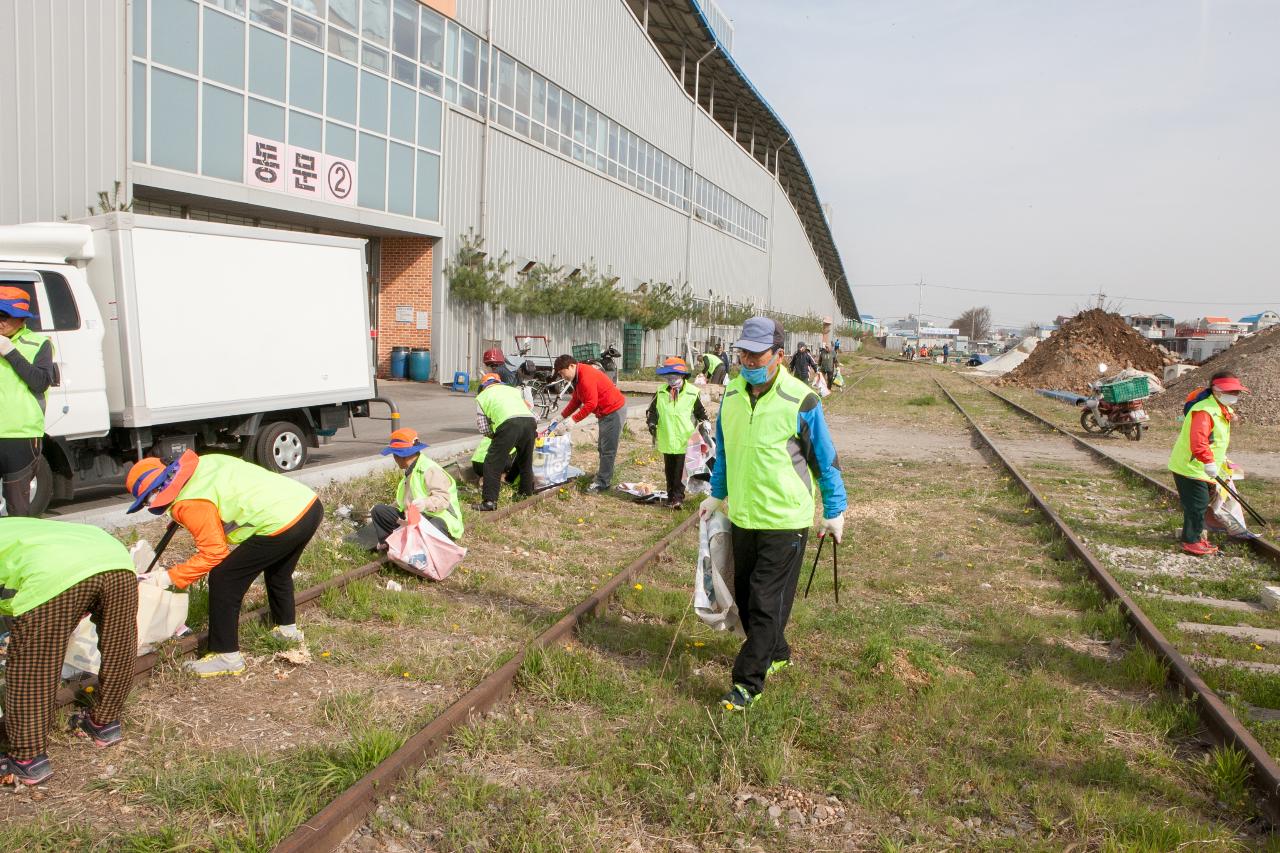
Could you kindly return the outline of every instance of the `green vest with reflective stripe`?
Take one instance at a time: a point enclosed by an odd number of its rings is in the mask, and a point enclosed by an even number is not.
[[[1223,470],[1229,443],[1231,427],[1230,423],[1223,414],[1220,404],[1214,396],[1210,396],[1192,407],[1184,418],[1179,435],[1173,447],[1167,468],[1172,472],[1193,479],[1208,480],[1203,463],[1192,455],[1190,444],[1190,433],[1193,413],[1200,411],[1207,412],[1212,419],[1212,427],[1210,437],[1210,447],[1216,464]]]
[[[294,480],[235,457],[213,454],[200,456],[194,473],[178,494],[174,502],[189,500],[207,500],[216,507],[227,531],[227,540],[235,545],[255,535],[270,536],[289,526],[302,515],[316,496],[310,488]]]
[[[800,406],[813,389],[781,367],[772,387],[751,405],[747,382],[739,375],[728,383],[719,416],[724,443],[729,519],[737,527],[762,530],[795,530],[807,528],[813,523],[816,505],[814,477],[801,453],[797,430]]]
[[[656,437],[658,450],[664,454],[683,455],[687,448],[689,439],[696,426],[693,412],[699,396],[699,388],[687,379],[682,385],[676,400],[672,401],[669,387],[659,390],[656,395],[656,406],[658,418]]]
[[[7,361],[0,360],[0,384],[0,438],[39,438],[45,435],[45,421],[44,404],[47,394],[37,397]],[[16,351],[30,363],[34,363],[37,353],[48,339],[23,326],[11,339]]]
[[[100,573],[117,570],[135,571],[132,558],[124,546],[112,536],[96,526],[30,518],[0,517],[0,615],[19,616],[47,602],[83,580]]]
[[[495,431],[507,420],[514,417],[534,417],[520,389],[515,387],[501,384],[493,384],[479,393],[476,399],[479,407],[490,422],[491,428]]]
[[[706,366],[706,373],[708,377],[712,375],[721,367],[723,363],[721,359],[715,355],[710,353],[704,353],[704,358]]]
[[[425,480],[426,465],[441,468],[435,461],[419,454],[418,459],[402,478],[398,484],[395,498],[397,509],[404,513],[409,502],[421,498],[426,498],[429,493]],[[450,484],[449,491],[450,506],[439,512],[423,511],[423,515],[440,518],[444,521],[451,536],[456,540],[460,539],[464,530],[463,521],[456,484],[452,477],[441,469]],[[409,496],[406,500],[406,482],[408,486]]]

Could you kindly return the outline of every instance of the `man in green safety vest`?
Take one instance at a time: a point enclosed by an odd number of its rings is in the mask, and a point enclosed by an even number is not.
[[[53,717],[60,673],[71,636],[87,612],[96,624],[101,662],[98,685],[90,708],[71,715],[70,730],[104,748],[122,740],[120,716],[132,682],[137,646],[138,581],[132,558],[121,542],[95,526],[38,519],[0,517],[0,615],[15,618],[5,667],[4,728],[9,750],[0,759],[0,778],[11,776],[24,785],[38,785],[54,775],[46,750],[49,724]]]
[[[724,361],[720,354],[711,352],[706,352],[702,354],[703,370],[707,377],[707,381],[712,384],[723,385],[725,381],[727,369]]]
[[[47,389],[56,383],[57,372],[52,343],[45,337],[30,330],[26,324],[27,319],[35,317],[28,292],[18,286],[0,286],[0,475],[7,514],[11,516],[30,516],[30,488],[41,453],[41,443],[45,433],[45,410]]]
[[[741,371],[726,387],[716,425],[716,457],[711,480],[712,496],[701,503],[700,512],[704,520],[720,509],[728,512],[735,572],[734,594],[746,638],[733,665],[731,689],[720,699],[725,710],[742,710],[758,700],[766,678],[791,665],[791,651],[784,634],[794,597],[809,531],[815,516],[815,481],[822,494],[823,516],[819,524],[819,537],[831,536],[838,544],[843,534],[846,494],[836,453],[819,398],[808,385],[789,373],[783,365],[783,329],[770,317],[753,317],[744,324],[740,339],[732,345],[740,352]]]
[[[317,495],[302,483],[232,456],[219,454],[198,455],[188,450],[169,466],[157,458],[147,457],[134,464],[126,476],[126,487],[135,498],[128,514],[147,508],[153,515],[167,514],[190,533],[198,553],[176,566],[147,575],[143,581],[183,589],[208,575],[208,653],[198,661],[186,661],[182,668],[202,678],[242,674],[247,665],[238,648],[238,620],[244,596],[258,575],[263,576],[273,628],[272,636],[300,644],[304,638],[295,621],[293,573],[301,554],[323,521],[323,507]]]
[[[1173,447],[1167,466],[1173,475],[1184,514],[1180,548],[1186,553],[1198,556],[1217,554],[1218,548],[1209,542],[1205,530],[1205,514],[1212,500],[1212,489],[1217,488],[1216,478],[1230,478],[1230,463],[1227,457],[1235,404],[1240,393],[1249,391],[1231,371],[1220,371],[1212,376],[1209,387],[1190,393],[1184,406],[1184,417],[1179,435]]]
[[[536,419],[520,389],[504,384],[497,373],[485,373],[480,380],[480,390],[477,396],[477,428],[490,442],[483,464],[482,477],[482,501],[472,507],[479,511],[496,511],[503,472],[509,470],[518,478],[516,483],[519,493],[526,496],[534,493],[533,455],[537,429]]]
[[[686,452],[690,438],[700,422],[708,418],[701,401],[699,388],[687,380],[690,372],[687,364],[682,357],[670,357],[655,372],[665,380],[668,387],[657,392],[646,413],[646,423],[658,449],[663,454],[667,496],[666,505],[674,509],[681,508],[685,496],[685,484],[684,473]]]
[[[402,427],[391,434],[389,445],[381,451],[381,455],[391,455],[404,475],[397,484],[394,505],[376,504],[371,508],[371,522],[376,530],[380,551],[385,547],[385,540],[405,519],[408,506],[414,504],[431,525],[454,541],[458,541],[464,533],[464,523],[455,480],[434,460],[421,453],[429,446],[420,441],[416,430]]]

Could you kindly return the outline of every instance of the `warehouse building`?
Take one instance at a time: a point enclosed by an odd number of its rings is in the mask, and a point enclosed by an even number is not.
[[[392,346],[428,347],[441,379],[478,367],[477,354],[492,339],[509,348],[515,332],[546,333],[557,351],[583,340],[619,341],[622,324],[480,312],[450,296],[445,270],[470,235],[482,235],[486,253],[506,256],[513,281],[539,264],[599,270],[626,291],[653,281],[689,286],[698,298],[857,321],[857,309],[812,178],[790,133],[734,60],[730,19],[710,0],[48,0],[0,0],[4,127],[0,128],[0,224],[77,217],[130,202],[135,212],[369,237],[370,295],[380,365]],[[676,337],[656,338],[650,349],[673,348]]]

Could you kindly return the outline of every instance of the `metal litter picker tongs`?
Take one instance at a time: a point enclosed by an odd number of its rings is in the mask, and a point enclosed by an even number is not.
[[[827,535],[823,534],[819,538],[819,545],[814,558],[810,575],[803,595],[807,599]],[[833,575],[835,604],[839,603],[838,553],[839,541],[833,541],[832,555],[833,561]]]
[[[1236,489],[1227,480],[1220,476],[1215,477],[1216,482],[1252,516],[1257,522],[1265,527],[1270,526],[1266,519],[1262,516],[1240,496]]]

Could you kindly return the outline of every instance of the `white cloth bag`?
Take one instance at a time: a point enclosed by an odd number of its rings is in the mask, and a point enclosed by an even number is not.
[[[733,631],[743,636],[737,607],[733,597],[734,572],[729,519],[724,513],[716,512],[710,518],[699,521],[699,555],[695,571],[693,604],[696,615],[702,622],[719,631]]]

